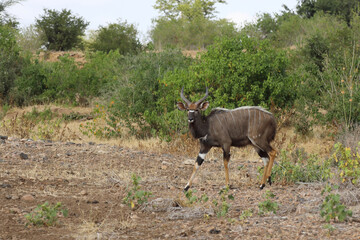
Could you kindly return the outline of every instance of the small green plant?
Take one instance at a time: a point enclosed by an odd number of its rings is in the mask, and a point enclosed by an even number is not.
[[[29,221],[25,224],[27,225],[31,224],[35,226],[52,226],[56,225],[58,220],[58,216],[61,214],[62,216],[67,217],[68,213],[68,209],[62,208],[62,203],[60,202],[54,205],[52,205],[47,202],[43,203],[45,204],[39,205],[31,212],[25,215],[25,218]]]
[[[329,235],[331,235],[336,228],[332,225],[330,224],[325,224],[323,227],[323,228],[328,230]]]
[[[360,177],[360,155],[357,147],[355,152],[356,153],[352,152],[351,148],[346,147],[340,143],[336,143],[334,147],[335,149],[335,153],[333,154],[333,158],[338,165],[340,171],[339,175],[342,179],[342,183],[348,181],[355,185],[358,181]]]
[[[275,215],[279,208],[278,203],[271,200],[272,199],[276,196],[269,190],[267,190],[265,194],[263,196],[266,200],[262,202],[258,203],[259,213],[262,217],[265,213],[269,212],[273,212]]]
[[[141,178],[137,176],[133,173],[131,177],[133,186],[130,188],[128,188],[127,196],[123,199],[123,203],[128,205],[131,209],[135,209],[144,203],[146,203],[148,200],[148,196],[149,198],[152,194],[151,192],[143,191],[139,185],[139,183],[141,180]]]
[[[216,211],[217,213],[217,217],[222,217],[226,216],[231,206],[227,201],[228,200],[234,200],[234,196],[232,194],[228,194],[229,190],[229,187],[225,187],[227,188],[222,189],[219,193],[220,200],[213,200],[213,203],[217,209]]]
[[[327,193],[327,194],[321,206],[320,216],[324,217],[326,222],[330,222],[330,220],[337,220],[341,222],[343,222],[348,216],[352,217],[352,212],[351,210],[347,210],[345,206],[340,203],[340,195],[331,193],[332,190],[338,188],[338,186],[333,186],[327,185],[324,189],[321,194]]]
[[[248,210],[244,210],[240,216],[239,218],[241,222],[242,221],[243,221],[248,218],[252,216],[253,214],[253,210],[251,209],[246,209]]]
[[[188,205],[191,205],[195,203],[207,202],[209,200],[208,196],[204,193],[204,194],[200,196],[202,197],[198,197],[195,195],[193,194],[197,192],[194,188],[194,190],[189,189],[191,190],[186,191],[185,194],[186,199],[187,197]]]

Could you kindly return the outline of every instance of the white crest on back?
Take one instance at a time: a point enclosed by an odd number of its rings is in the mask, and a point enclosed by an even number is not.
[[[213,111],[210,112],[223,111],[228,112],[240,110],[247,110],[256,109],[271,115],[273,115],[272,113],[268,111],[261,107],[257,106],[241,106],[243,107],[239,107],[234,109],[230,109],[222,108],[218,107],[211,110]]]

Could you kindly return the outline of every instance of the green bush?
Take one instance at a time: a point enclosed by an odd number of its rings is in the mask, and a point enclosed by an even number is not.
[[[0,101],[8,100],[8,95],[14,85],[15,79],[19,75],[22,65],[22,58],[20,55],[20,50],[16,42],[16,31],[8,26],[4,26],[0,25]]]
[[[314,182],[326,180],[330,177],[330,162],[319,159],[314,155],[308,156],[304,151],[300,149],[293,152],[289,152],[283,149],[280,154],[280,159],[278,160],[278,164],[274,165],[272,169],[272,178],[274,182],[279,182],[285,184],[289,184],[299,182]]]
[[[295,95],[290,90],[293,86],[293,80],[287,76],[286,72],[287,62],[286,52],[273,49],[268,41],[261,41],[243,36],[244,37],[218,39],[218,41],[205,52],[187,69],[176,69],[172,72],[168,72],[161,81],[158,92],[157,112],[148,113],[163,129],[167,134],[183,131],[186,125],[183,113],[179,113],[174,107],[174,103],[180,100],[180,91],[183,85],[186,96],[193,101],[199,99],[205,92],[205,86],[209,87],[210,94],[209,99],[211,106],[216,107],[234,108],[246,105],[261,105],[268,108],[273,102],[278,106],[284,107],[293,103]],[[162,114],[161,118],[156,119],[155,116]]]
[[[15,81],[14,88],[12,89],[10,94],[12,103],[19,106],[25,105],[29,105],[41,102],[39,97],[46,89],[46,82],[47,78],[46,69],[43,63],[41,63],[37,60],[33,61],[30,55],[27,55],[24,59],[24,64],[21,70],[21,74],[17,77]]]
[[[167,127],[166,121],[168,113],[172,114],[175,108],[175,101],[168,105],[163,105],[162,100],[168,96],[163,94],[166,87],[161,79],[168,72],[177,69],[186,69],[192,60],[186,57],[179,51],[168,50],[159,53],[151,52],[147,53],[145,52],[135,56],[129,56],[122,58],[120,64],[122,74],[113,85],[109,85],[108,95],[112,96],[110,100],[114,102],[108,113],[110,119],[117,123],[120,123],[129,129],[134,136],[143,137],[154,135],[161,135],[168,134],[172,130]]]
[[[360,85],[358,79],[360,77],[358,68],[360,64],[360,60],[357,57],[359,53],[353,44],[354,48],[345,50],[341,54],[332,57],[328,56],[324,58],[322,71],[307,69],[304,70],[311,72],[302,76],[303,80],[298,89],[297,109],[306,115],[314,117],[317,122],[324,123],[334,123],[338,125],[343,125],[346,129],[360,121]]]
[[[292,80],[287,76],[286,71],[288,64],[288,60],[285,51],[274,49],[268,40],[260,41],[254,38],[250,38],[246,36],[231,38],[225,38],[218,41],[208,49],[208,50],[201,58],[201,62],[194,66],[196,78],[191,81],[195,85],[199,80],[205,85],[209,86],[211,94],[214,100],[212,103],[214,106],[232,108],[245,105],[261,105],[265,107],[270,107],[272,100],[277,106],[284,107],[292,104],[295,96],[290,91],[294,86]]]
[[[129,24],[125,21],[126,22],[122,22],[109,24],[105,27],[101,26],[96,32],[93,37],[94,38],[92,42],[90,42],[89,47],[94,51],[102,51],[107,53],[111,51],[119,51],[119,53],[124,55],[127,54],[133,54],[138,53],[141,49],[141,45],[138,38],[138,32],[134,24]]]
[[[12,102],[19,106],[28,105],[35,103],[45,103],[54,101],[77,104],[76,99],[77,95],[84,97],[95,97],[107,94],[106,88],[122,76],[119,67],[119,62],[122,57],[118,52],[108,52],[110,53],[95,52],[87,55],[87,62],[82,66],[75,62],[74,59],[67,55],[60,57],[59,62],[46,62],[35,60],[30,55],[26,56],[21,73],[16,79],[14,86],[11,92],[11,96]]]

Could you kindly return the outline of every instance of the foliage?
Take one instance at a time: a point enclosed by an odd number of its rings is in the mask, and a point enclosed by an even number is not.
[[[123,22],[119,21],[119,23],[112,23],[105,27],[101,26],[96,32],[93,37],[93,41],[89,45],[90,49],[97,51],[102,51],[107,53],[113,50],[117,50],[121,55],[130,54],[135,54],[141,50],[141,45],[138,39],[138,32],[134,24],[129,24],[125,21]]]
[[[308,156],[303,150],[299,149],[293,152],[289,152],[285,150],[281,150],[280,156],[280,160],[278,160],[278,164],[273,166],[272,171],[272,178],[274,182],[280,182],[284,184],[289,184],[297,182],[313,182],[325,180],[330,177],[330,162],[321,160],[315,155]]]
[[[259,213],[261,216],[268,212],[273,212],[275,215],[276,213],[276,212],[279,208],[279,206],[277,202],[274,202],[272,199],[276,196],[269,190],[267,190],[265,194],[263,196],[266,200],[258,204],[259,212]]]
[[[338,165],[338,167],[340,171],[339,175],[342,179],[342,182],[350,181],[353,184],[357,184],[360,177],[360,154],[359,150],[360,146],[360,141],[358,144],[359,147],[355,149],[353,152],[350,148],[346,147],[340,143],[335,144],[334,149],[335,147],[335,151],[332,157]]]
[[[322,64],[324,66],[321,72],[316,70],[307,77],[300,86],[298,90],[299,94],[298,103],[306,114],[313,116],[319,122],[325,123],[334,122],[347,128],[360,121],[360,87],[358,79],[360,77],[358,70],[360,62],[356,56],[358,55],[357,49],[354,44],[352,49],[344,50],[342,54],[335,57],[326,57]],[[323,108],[327,112],[318,111]]]
[[[8,8],[15,4],[19,3],[23,0],[1,0],[0,3],[0,26],[6,25],[11,27],[15,27],[19,24],[18,23],[15,18],[10,15],[6,10]]]
[[[218,38],[236,36],[237,34],[234,23],[229,22],[225,19],[215,20],[211,20],[203,18],[190,21],[183,19],[175,19],[169,20],[162,18],[156,20],[156,26],[151,30],[150,35],[156,49],[160,50],[170,48],[181,48],[198,50],[199,49],[203,49],[214,43],[217,37]]]
[[[158,53],[153,52],[145,53],[145,52],[135,56],[129,56],[122,58],[120,64],[122,73],[121,78],[113,84],[109,85],[108,96],[112,96],[110,101],[114,101],[112,108],[108,109],[108,118],[115,123],[119,123],[129,129],[131,134],[141,137],[145,137],[153,135],[163,136],[171,131],[169,125],[167,113],[173,116],[175,107],[173,101],[167,105],[162,104],[163,98],[167,98],[163,89],[167,87],[161,80],[166,73],[176,69],[178,70],[187,68],[191,60],[178,51],[169,50]]]
[[[39,102],[39,96],[45,91],[46,87],[46,83],[47,77],[45,65],[37,60],[33,62],[30,55],[26,55],[24,58],[24,63],[21,72],[15,81],[14,86],[11,90],[10,94],[11,103],[20,106],[24,105],[25,103],[30,105],[31,104]]]
[[[0,103],[8,99],[8,95],[10,91],[14,85],[14,82],[20,71],[22,66],[22,59],[20,55],[20,50],[16,42],[16,31],[8,26],[4,26],[0,25]]]
[[[216,43],[209,48],[207,52],[202,54],[200,61],[195,62],[189,69],[191,71],[176,71],[170,75],[166,75],[163,81],[171,94],[177,93],[172,101],[179,100],[179,91],[183,85],[186,92],[193,91],[199,91],[204,92],[205,86],[209,86],[210,95],[209,100],[213,106],[229,108],[233,108],[246,105],[260,105],[265,107],[269,107],[272,101],[278,106],[285,106],[293,101],[294,96],[289,89],[292,85],[292,80],[288,78],[285,71],[287,64],[286,56],[284,51],[273,49],[268,41],[260,41],[254,38],[250,38],[244,36],[239,37],[219,39]]]
[[[44,33],[40,30],[42,29],[37,29],[34,25],[30,25],[30,26],[20,29],[20,31],[18,35],[17,36],[17,41],[22,50],[27,51],[35,52],[39,50],[42,46],[43,42],[42,41],[42,36]]]
[[[231,206],[232,205],[228,203],[227,200],[234,200],[234,196],[233,195],[228,193],[229,191],[229,187],[225,187],[227,188],[223,188],[218,194],[220,199],[218,200],[213,200],[213,203],[216,208],[217,217],[222,217],[226,216]]]
[[[80,123],[80,130],[84,135],[91,136],[95,136],[99,138],[104,138],[121,137],[122,132],[121,131],[121,127],[118,121],[119,119],[110,114],[114,105],[114,101],[112,101],[107,105],[96,105],[96,107],[93,111],[93,117],[92,121],[89,121],[84,124]],[[104,126],[98,123],[100,122],[104,122]]]
[[[246,219],[251,217],[253,214],[253,209],[247,209],[243,211],[242,212],[240,216],[239,215],[239,220],[242,221],[246,220]]]
[[[203,194],[199,197],[197,197],[194,193],[198,192],[195,190],[193,190],[189,189],[189,190],[185,192],[185,196],[187,200],[189,206],[190,205],[191,205],[195,203],[207,202],[209,199],[207,195],[205,194]]]
[[[186,0],[176,1],[172,0],[168,1],[164,0],[157,0],[154,8],[162,12],[165,17],[169,19],[175,19],[180,17],[184,17],[188,19],[193,19],[200,16],[206,18],[210,18],[214,17],[215,7],[214,5],[217,3],[227,3],[223,0],[189,0],[191,1]]]
[[[278,50],[271,47],[270,42],[265,40],[261,41],[245,36],[240,37],[226,38],[218,41],[208,49],[208,51],[202,55],[201,60],[194,68],[196,76],[187,86],[196,86],[196,82],[201,81],[203,85],[207,85],[215,101],[212,102],[215,106],[232,108],[245,105],[260,105],[265,107],[269,107],[272,101],[278,106],[284,107],[292,102],[294,95],[290,93],[289,88],[292,87],[292,81],[285,72],[288,62],[284,51]]]
[[[320,216],[324,217],[326,222],[330,222],[330,220],[337,220],[341,222],[345,221],[346,220],[348,216],[352,217],[352,212],[351,210],[347,210],[345,206],[340,203],[340,195],[331,193],[332,190],[338,188],[338,186],[333,186],[326,185],[325,189],[321,192],[323,196],[325,192],[327,194],[321,206]]]
[[[352,11],[356,9],[358,6],[358,1],[356,0],[300,0],[302,1],[298,1],[297,9],[297,13],[301,16],[305,16],[305,17],[309,18],[313,17],[316,13],[322,11],[333,15],[337,15],[344,19],[348,23],[350,22],[351,16]]]
[[[126,197],[124,197],[123,202],[123,203],[128,205],[131,209],[135,209],[144,203],[146,203],[148,199],[152,194],[151,192],[143,191],[139,185],[141,178],[137,176],[133,173],[131,177],[132,181],[132,187],[127,190],[128,191]]]
[[[64,208],[62,208],[62,203],[60,202],[54,205],[52,205],[47,202],[43,203],[45,204],[39,205],[31,212],[25,215],[25,217],[28,221],[27,225],[31,224],[35,226],[53,226],[57,224],[58,222],[58,217],[60,214],[66,218],[68,214],[68,210]]]
[[[214,15],[215,9],[214,5],[217,3],[225,3],[225,1],[216,0],[216,1],[203,0],[181,1],[170,1],[158,0],[155,5],[154,8],[159,10],[164,15],[154,20],[155,25],[150,34],[153,42],[156,49],[160,50],[165,48],[172,47],[192,49],[202,49],[213,43],[216,37],[233,36],[236,32],[234,23],[231,23],[224,19],[216,20],[211,19]]]
[[[81,41],[80,36],[84,35],[85,30],[89,23],[85,21],[82,17],[77,17],[72,14],[71,10],[64,9],[63,8],[61,12],[56,10],[44,9],[44,14],[40,16],[40,18],[36,20],[35,26],[40,29],[44,32],[43,39],[44,44],[48,50],[56,50],[60,51],[69,50],[75,47],[78,47]]]
[[[80,68],[78,64],[68,55],[61,57],[58,62],[45,62],[32,59],[32,56],[25,57],[24,64],[20,75],[15,82],[15,86],[11,92],[11,98],[13,103],[20,106],[27,104],[52,102],[55,101],[77,104],[76,100],[76,96],[87,97],[96,96],[100,96],[107,85],[116,81],[120,74],[118,59],[122,56],[117,52],[111,52],[107,53],[98,52],[87,55],[87,62]]]

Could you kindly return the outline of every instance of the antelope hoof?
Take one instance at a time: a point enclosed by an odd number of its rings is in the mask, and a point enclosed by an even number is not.
[[[265,186],[265,184],[261,184],[260,186],[260,190],[262,190]]]
[[[184,189],[184,192],[187,192],[189,190],[190,186],[187,185]]]
[[[268,182],[271,187],[272,183],[271,176],[269,176],[267,182],[268,180]]]

